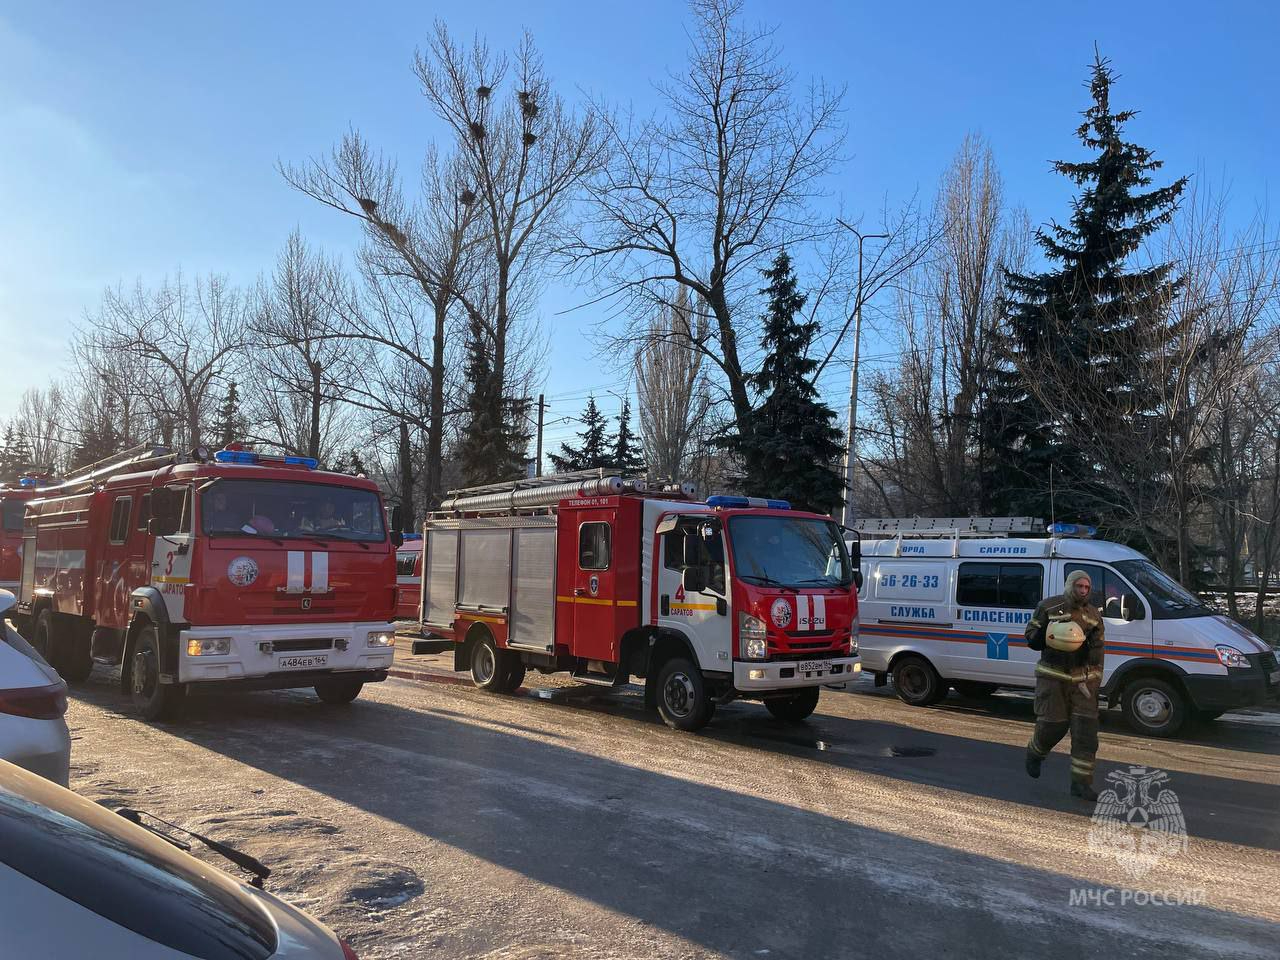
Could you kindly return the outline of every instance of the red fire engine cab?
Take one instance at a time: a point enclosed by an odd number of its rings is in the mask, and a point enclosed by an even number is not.
[[[0,589],[17,592],[21,575],[23,523],[27,501],[42,495],[39,488],[55,482],[46,477],[22,476],[15,485],[0,487]]]
[[[482,689],[501,692],[518,688],[530,666],[544,673],[567,670],[584,681],[617,686],[645,677],[646,698],[672,728],[695,731],[710,721],[716,706],[738,698],[761,700],[778,719],[799,720],[814,712],[822,685],[842,685],[857,673],[856,556],[852,560],[839,528],[829,517],[790,510],[787,502],[722,496],[694,502],[687,487],[648,492],[642,483],[595,471],[453,491],[425,524],[421,619],[425,630],[453,639],[455,670],[468,670]]]
[[[94,662],[121,666],[121,685],[146,720],[175,716],[188,692],[223,689],[313,688],[325,702],[346,703],[357,697],[364,683],[385,680],[394,652],[395,556],[377,486],[367,479],[318,471],[314,459],[268,456],[232,446],[211,455],[201,448],[185,459],[162,448],[138,448],[85,469],[26,505],[23,562],[16,620],[41,653],[70,682],[86,679]]]

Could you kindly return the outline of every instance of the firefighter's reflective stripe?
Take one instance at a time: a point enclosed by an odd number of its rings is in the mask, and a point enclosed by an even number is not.
[[[1086,677],[1087,673],[1074,674],[1058,670],[1038,662],[1034,670],[1037,675],[1061,680],[1066,682],[1077,683],[1082,682]]]

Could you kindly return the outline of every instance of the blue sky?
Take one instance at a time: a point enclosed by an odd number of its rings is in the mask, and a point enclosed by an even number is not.
[[[355,239],[352,223],[289,190],[274,165],[324,151],[352,124],[413,172],[425,144],[442,133],[418,93],[410,62],[438,16],[460,35],[482,32],[494,46],[509,46],[527,26],[565,93],[577,88],[646,110],[654,104],[652,81],[681,62],[687,46],[684,3],[606,4],[481,2],[405,3],[72,3],[0,3],[0,329],[7,354],[0,386],[0,418],[8,415],[22,390],[64,374],[70,330],[108,285],[216,270],[246,284],[267,268],[292,228],[334,253],[350,253]],[[748,17],[778,26],[777,38],[796,73],[848,85],[849,161],[833,185],[845,210],[869,212],[916,192],[928,195],[967,130],[990,138],[1010,199],[1025,205],[1036,223],[1065,214],[1067,186],[1048,170],[1050,160],[1079,155],[1071,132],[1086,101],[1085,74],[1096,41],[1121,75],[1114,102],[1142,110],[1129,133],[1164,159],[1169,177],[1196,171],[1229,188],[1235,214],[1245,220],[1280,187],[1280,113],[1274,64],[1280,14],[1268,3],[878,4],[748,0]],[[586,388],[615,385],[588,336],[601,308],[562,313],[589,295],[560,283],[547,289],[540,310],[553,339],[546,388],[558,413],[578,413]],[[573,427],[549,430],[553,440]]]

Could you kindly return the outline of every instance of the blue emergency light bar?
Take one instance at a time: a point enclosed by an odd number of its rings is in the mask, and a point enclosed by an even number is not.
[[[19,485],[23,487],[37,487],[41,482],[38,478],[24,476],[19,479]]]
[[[295,456],[288,456],[278,457],[260,455],[252,450],[218,450],[214,455],[214,460],[220,463],[245,464],[255,465],[279,463],[291,466],[301,466],[311,470],[317,469],[318,461],[314,458]]]
[[[790,502],[783,500],[779,500],[759,498],[734,496],[713,496],[706,499],[707,505],[715,509],[734,508],[762,508],[784,510],[791,509]]]
[[[1051,535],[1071,536],[1089,538],[1096,536],[1097,527],[1071,523],[1057,522],[1047,526],[1047,532]]]

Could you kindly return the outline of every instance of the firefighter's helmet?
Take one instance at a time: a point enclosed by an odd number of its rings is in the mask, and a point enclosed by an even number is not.
[[[1079,649],[1084,642],[1085,638],[1082,628],[1072,620],[1052,621],[1048,627],[1046,645],[1052,649],[1064,652],[1073,652]]]

